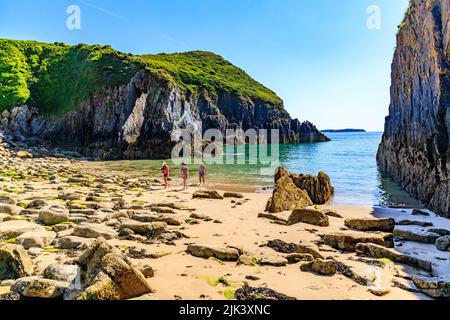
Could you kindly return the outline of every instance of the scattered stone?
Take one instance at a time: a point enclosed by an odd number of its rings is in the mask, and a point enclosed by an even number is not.
[[[399,225],[415,225],[423,227],[426,227],[433,226],[433,223],[429,222],[416,221],[410,220],[402,220],[397,223]]]
[[[290,297],[283,294],[277,292],[271,289],[263,287],[259,288],[250,287],[247,283],[244,283],[244,286],[239,289],[235,292],[235,296],[237,300],[245,301],[245,300],[249,301],[264,300],[296,300],[296,298]]]
[[[55,205],[51,205],[53,206],[48,206],[41,209],[39,213],[39,220],[43,222],[45,224],[49,226],[50,226],[61,223],[66,222],[69,220],[69,211],[65,208],[63,206]]]
[[[420,215],[425,216],[429,216],[429,213],[419,209],[413,209],[411,214],[414,215],[418,216]]]
[[[192,213],[190,216],[190,218],[202,220],[207,221],[211,221],[214,220],[210,217],[206,215],[197,213]]]
[[[379,297],[384,296],[390,293],[391,291],[390,289],[386,288],[379,287],[381,288],[375,287],[371,287],[367,290],[370,292],[374,295]]]
[[[38,232],[45,231],[45,228],[35,223],[31,223],[26,221],[18,220],[14,220],[12,221],[0,222],[0,240],[7,240],[15,238],[26,232]]]
[[[22,150],[20,152],[19,150],[16,154],[17,157],[25,159],[29,159],[33,158],[33,155],[30,153],[26,151]]]
[[[369,243],[360,243],[356,245],[356,251],[357,255],[362,256],[378,259],[382,258],[386,258],[394,262],[405,264],[424,270],[430,272],[432,271],[432,266],[431,262],[423,260],[413,257],[401,254],[391,249],[386,248],[375,244]]]
[[[420,230],[417,230],[403,229],[398,228],[394,230],[394,236],[402,237],[402,238],[406,240],[425,243],[434,244],[436,241],[440,236],[439,234],[429,232]]]
[[[36,199],[32,201],[27,205],[27,209],[42,209],[44,207],[48,206],[48,202],[43,199]]]
[[[327,215],[320,211],[313,209],[294,209],[288,219],[288,225],[292,225],[300,222],[323,227],[329,226],[329,219]]]
[[[314,258],[323,259],[325,258],[319,253],[319,249],[318,246],[312,243],[308,242],[303,242],[299,244],[298,243],[296,253],[305,254],[309,254],[313,256]]]
[[[5,204],[14,205],[16,204],[16,200],[15,199],[11,197],[6,195],[2,195],[1,197],[0,195],[0,204]]]
[[[83,223],[75,227],[73,231],[72,235],[85,238],[97,238],[102,237],[108,240],[118,238],[117,232],[113,229],[105,225],[88,223]]]
[[[450,251],[450,236],[446,235],[448,236],[443,236],[437,239],[435,243],[436,247],[439,251]]]
[[[250,255],[246,254],[243,255],[240,255],[237,264],[239,265],[254,266],[258,264],[260,260]]]
[[[139,214],[134,214],[131,219],[141,222],[164,222],[168,224],[169,225],[175,226],[179,226],[183,223],[182,222],[176,218],[170,216],[160,215],[155,215],[144,213],[137,213]]]
[[[431,233],[435,233],[441,236],[450,236],[450,230],[448,230],[440,228],[431,228],[427,230],[427,231]]]
[[[17,245],[13,244],[0,244],[0,280],[11,279],[16,279],[22,277],[30,276],[33,272],[33,263],[27,253],[22,246]]]
[[[44,271],[44,278],[53,280],[66,282],[71,283],[78,277],[81,276],[81,272],[80,268],[76,265],[66,265],[53,263],[55,264],[48,265]]]
[[[163,229],[167,227],[167,224],[164,222],[153,222],[145,223],[129,219],[124,219],[121,224],[120,229],[129,229],[140,235],[146,235],[157,229]]]
[[[429,296],[436,299],[450,299],[450,275],[435,277],[428,277],[420,275],[413,276],[413,281],[416,286],[420,291]]]
[[[274,256],[265,256],[260,259],[259,264],[263,266],[269,266],[280,267],[285,266],[288,264],[288,260],[282,257]]]
[[[247,280],[253,281],[257,281],[261,279],[260,278],[252,275],[246,275],[245,278]]]
[[[10,291],[10,292],[4,294],[0,294],[0,301],[15,301],[20,300],[20,295],[19,293]]]
[[[60,249],[77,249],[84,246],[89,245],[94,240],[83,237],[71,236],[67,236],[65,237],[57,238],[54,242],[54,247]]]
[[[276,252],[285,253],[295,253],[297,249],[297,244],[293,243],[287,243],[281,240],[277,239],[276,240],[272,240],[268,242],[266,246],[276,251]]]
[[[19,293],[22,296],[29,298],[54,299],[62,296],[64,292],[67,288],[69,284],[65,282],[47,279],[36,277],[25,277],[17,280],[11,287],[11,291]]]
[[[346,219],[344,223],[347,227],[361,231],[378,231],[393,232],[395,225],[395,220],[391,218],[384,218],[380,219],[372,218],[354,218],[352,219]]]
[[[314,261],[303,263],[299,266],[302,271],[310,272],[314,272],[321,275],[330,276],[336,274],[337,270],[336,262],[333,260],[331,260],[315,259]]]
[[[143,267],[142,266],[141,271],[145,278],[150,278],[154,277],[154,270],[151,266],[147,265]]]
[[[291,213],[289,212],[272,213],[264,212],[265,213],[260,213],[258,214],[258,218],[264,218],[282,223],[283,224],[287,225],[288,221],[288,219]]]
[[[0,213],[4,213],[10,215],[20,215],[20,214],[24,209],[21,207],[11,204],[6,204],[0,203]]]
[[[244,198],[244,195],[240,193],[234,192],[225,192],[223,196],[225,198],[236,198],[240,199]]]
[[[50,246],[53,241],[54,241],[56,237],[56,233],[52,231],[34,231],[28,232],[22,234],[16,238],[16,244],[22,245],[26,249],[35,247],[40,248],[44,248]]]
[[[187,252],[194,256],[207,259],[213,257],[223,261],[237,261],[239,257],[239,251],[236,249],[227,247],[223,247],[208,245],[194,244],[190,244],[187,248]]]
[[[314,261],[314,257],[310,254],[293,253],[286,256],[288,263],[289,264],[294,264],[300,262],[309,262]]]
[[[326,210],[321,210],[321,212],[328,216],[329,216],[342,219],[343,217],[338,213],[334,210],[328,209],[324,209]]]
[[[219,200],[223,199],[223,195],[222,197],[217,191],[213,190],[198,190],[193,194],[193,198],[196,199],[219,199]]]
[[[321,235],[322,239],[325,244],[337,249],[351,252],[355,251],[356,245],[359,243],[372,243],[387,247],[393,247],[392,234],[380,233],[354,232],[332,232],[332,233]]]

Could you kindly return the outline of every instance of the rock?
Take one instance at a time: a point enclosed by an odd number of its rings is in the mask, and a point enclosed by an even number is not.
[[[300,222],[323,227],[329,226],[329,219],[327,215],[320,211],[312,209],[294,209],[288,219],[288,225],[292,225]]]
[[[0,204],[0,213],[3,213],[11,215],[20,215],[20,214],[23,210],[23,208],[21,207],[9,204]]]
[[[36,199],[32,201],[27,205],[27,209],[42,209],[44,207],[48,206],[48,202],[43,199]]]
[[[317,245],[314,244],[309,242],[303,242],[299,244],[298,243],[296,253],[305,254],[309,254],[313,256],[314,258],[323,259],[325,258],[319,253],[319,249]]]
[[[395,220],[391,218],[375,219],[377,218],[355,218],[351,219],[346,219],[344,223],[347,227],[361,231],[378,231],[393,232],[395,225]]]
[[[209,258],[213,257],[220,260],[227,261],[237,261],[240,255],[238,250],[234,248],[214,246],[210,245],[194,244],[190,244],[187,248],[187,252],[192,255],[196,257],[205,258]]]
[[[331,260],[315,259],[314,261],[303,263],[300,266],[301,271],[314,272],[321,275],[330,276],[336,274],[337,270],[336,262],[333,260]]]
[[[48,206],[41,209],[39,213],[39,220],[43,222],[45,224],[49,226],[50,226],[61,223],[66,222],[69,220],[69,211],[62,206],[56,205],[51,205],[53,206]]]
[[[332,232],[332,233],[321,235],[322,239],[325,244],[337,249],[351,252],[355,251],[356,245],[359,243],[372,243],[387,247],[393,247],[392,234],[380,233],[356,232]]]
[[[34,231],[28,232],[22,234],[16,238],[16,244],[22,245],[26,249],[35,247],[40,248],[44,248],[50,246],[56,237],[56,233],[51,231]]]
[[[121,223],[120,229],[129,229],[140,235],[146,235],[153,231],[154,230],[159,229],[163,229],[167,227],[167,224],[163,222],[153,222],[145,223],[133,220],[128,219],[124,219]]]
[[[23,159],[27,158],[29,159],[33,158],[33,155],[30,153],[26,151],[22,150],[16,153],[16,156],[20,158],[25,158]]]
[[[399,225],[415,225],[423,227],[426,227],[433,226],[433,223],[429,222],[416,221],[408,220],[402,220],[397,223]]]
[[[296,209],[301,209],[313,205],[313,203],[310,198],[307,192],[304,190],[297,188],[290,176],[285,175],[278,180],[275,186],[272,196],[269,200],[267,207],[268,211],[272,213],[276,213],[284,211],[288,211]]]
[[[83,284],[84,291],[77,295],[77,299],[92,300],[118,300],[135,298],[153,292],[143,274],[133,266],[129,260],[117,249],[109,245],[102,237],[93,242],[89,247],[78,259],[77,262],[86,273],[86,277]]]
[[[225,192],[223,196],[225,198],[236,198],[240,199],[244,198],[244,195],[240,193],[234,192]]]
[[[265,218],[282,224],[286,224],[287,226],[288,219],[291,213],[292,212],[285,212],[273,213],[263,212],[265,213],[260,213],[258,214],[258,218]]]
[[[413,209],[411,214],[417,216],[429,216],[429,213],[425,211],[418,209]]]
[[[326,210],[321,210],[321,212],[328,216],[342,219],[343,217],[338,213],[334,210],[328,209],[324,209]]]
[[[450,132],[449,87],[448,76],[450,71],[449,58],[449,1],[429,0],[431,1],[411,1],[405,17],[397,36],[397,43],[392,66],[391,103],[389,109],[389,115],[386,119],[385,130],[377,157],[381,170],[389,175],[412,195],[426,204],[431,210],[450,218],[450,169],[449,165],[450,145]],[[415,61],[414,65],[407,65],[411,61]]]
[[[443,236],[437,239],[435,243],[436,247],[439,251],[450,251],[450,236],[446,235],[448,236]]]
[[[19,293],[10,291],[4,294],[0,294],[0,301],[16,301],[20,300],[20,295]]]
[[[391,249],[386,248],[375,244],[369,243],[358,243],[356,246],[356,251],[357,255],[362,256],[378,259],[382,258],[386,258],[395,262],[409,265],[426,271],[431,272],[432,270],[432,264],[428,261],[426,261],[399,253]]]
[[[0,280],[11,279],[16,279],[22,277],[30,276],[33,272],[33,263],[26,252],[23,247],[17,245],[11,244],[0,244]]]
[[[190,218],[202,220],[207,221],[211,221],[214,220],[210,217],[206,215],[197,213],[192,213],[190,216]]]
[[[448,275],[436,277],[428,277],[420,275],[413,276],[413,281],[417,288],[422,292],[427,295],[436,299],[450,299],[450,276]]]
[[[235,295],[237,300],[246,301],[269,300],[296,300],[296,298],[290,297],[283,294],[277,292],[269,288],[263,287],[257,288],[251,287],[246,283],[244,283],[244,286],[237,290],[236,289]]]
[[[154,270],[151,266],[147,265],[143,267],[142,267],[140,271],[141,271],[145,278],[150,278],[154,277]]]
[[[197,198],[204,199],[223,199],[223,195],[222,197],[217,191],[213,190],[199,190],[195,192],[194,191],[193,198],[195,199],[199,199]]]
[[[0,198],[0,204],[16,205],[16,203],[17,203],[15,199],[9,196],[5,195],[1,195]]]
[[[379,287],[381,288],[375,287],[371,287],[367,290],[370,292],[374,295],[379,297],[384,296],[390,293],[391,291],[390,289],[386,288]]]
[[[139,214],[134,214],[131,219],[141,222],[164,222],[168,224],[169,225],[175,226],[179,226],[183,223],[182,222],[176,218],[170,216],[162,215],[157,214],[157,215],[145,213],[137,213]]]
[[[267,247],[268,247],[278,252],[283,253],[295,253],[297,250],[297,244],[293,243],[287,243],[281,240],[277,239],[275,240],[271,240],[267,243]]]
[[[450,231],[446,229],[438,228],[431,228],[427,230],[427,231],[431,233],[435,233],[441,236],[450,236]]]
[[[83,223],[75,227],[73,231],[72,235],[85,238],[97,238],[102,237],[108,240],[118,238],[117,232],[113,229],[105,225],[99,224]]]
[[[254,266],[258,264],[259,263],[259,259],[255,258],[255,257],[248,254],[242,254],[244,255],[240,255],[237,264],[239,265]]]
[[[14,220],[12,221],[0,222],[0,240],[8,240],[19,236],[24,233],[29,232],[38,232],[45,231],[45,228],[37,224],[19,220]]]
[[[268,265],[266,266],[270,266],[279,267],[286,266],[288,262],[288,260],[282,257],[274,256],[265,256],[260,259],[259,264],[263,266]]]
[[[60,249],[77,249],[85,245],[88,245],[93,242],[93,239],[89,239],[84,237],[71,236],[67,236],[65,237],[57,238],[54,242],[54,247]]]
[[[67,282],[58,281],[36,277],[25,277],[17,280],[11,287],[11,291],[19,293],[22,296],[29,298],[54,299],[62,296],[65,291],[69,285]]]
[[[334,189],[331,184],[330,178],[327,174],[323,172],[319,172],[317,176],[300,174],[300,175],[291,174],[290,176],[297,188],[301,189],[306,191],[314,204],[324,204],[332,198],[334,193]]]
[[[53,263],[46,267],[44,271],[44,278],[53,280],[66,282],[71,283],[75,281],[77,277],[81,277],[81,272],[80,268],[76,265],[66,265]]]
[[[411,241],[426,243],[433,243],[433,245],[436,241],[440,236],[440,235],[433,233],[425,231],[419,230],[404,229],[396,228],[394,231],[394,236],[402,237],[403,239]]]
[[[315,258],[310,254],[294,253],[287,255],[286,258],[289,264],[294,264],[300,262],[309,262],[314,261]]]

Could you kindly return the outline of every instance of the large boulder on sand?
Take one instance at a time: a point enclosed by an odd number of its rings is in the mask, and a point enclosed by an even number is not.
[[[360,243],[372,243],[386,247],[393,247],[392,234],[386,233],[380,233],[358,232],[333,232],[321,235],[322,240],[325,244],[337,249],[345,251],[354,252],[357,244]]]
[[[0,222],[0,240],[8,240],[16,237],[24,233],[38,231],[38,232],[45,231],[44,227],[40,225],[26,221],[20,220],[10,220],[12,221]]]
[[[331,260],[315,259],[314,261],[303,263],[300,265],[300,269],[303,271],[316,273],[320,275],[331,276],[337,273],[337,266],[335,261]]]
[[[220,260],[227,261],[237,261],[239,257],[240,253],[236,248],[226,247],[222,247],[209,245],[195,244],[190,244],[187,248],[187,252],[196,257],[205,258],[210,258],[212,257]]]
[[[84,272],[84,280],[82,292],[75,293],[76,299],[93,300],[118,300],[129,299],[153,292],[143,274],[117,249],[108,244],[103,238],[99,238],[81,255],[77,261],[78,264]]]
[[[11,279],[16,279],[21,277],[30,276],[33,272],[33,263],[27,253],[22,246],[11,244],[0,244],[0,280]]]
[[[269,201],[267,205],[267,211],[275,213],[297,209],[302,209],[307,207],[313,205],[313,204],[307,192],[304,190],[297,188],[290,177],[291,176],[285,175],[277,181],[274,189],[273,194]]]
[[[16,243],[22,245],[26,249],[32,248],[34,247],[43,248],[47,247],[54,241],[56,237],[56,233],[52,231],[48,231],[44,230],[46,231],[41,231],[27,232],[21,235],[16,239]]]
[[[196,199],[215,199],[222,200],[223,198],[224,197],[217,192],[218,191],[212,190],[199,190],[195,192],[194,191],[193,198]]]
[[[417,275],[413,277],[413,281],[417,288],[422,292],[436,299],[450,299],[450,275],[435,277],[428,277],[421,275]]]
[[[25,277],[17,280],[11,287],[11,291],[19,293],[22,296],[29,298],[52,299],[60,297],[69,286],[69,282],[64,282],[53,280],[36,277]]]
[[[319,172],[317,176],[298,174],[300,175],[292,174],[291,173],[291,177],[295,185],[299,188],[306,191],[311,199],[315,204],[324,204],[332,198],[334,193],[334,189],[331,184],[329,176],[323,172]]]

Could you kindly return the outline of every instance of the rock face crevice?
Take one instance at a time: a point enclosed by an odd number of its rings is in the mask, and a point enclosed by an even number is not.
[[[386,119],[384,133],[377,157],[381,169],[390,176],[412,195],[425,203],[433,210],[450,218],[450,59],[450,0],[412,0],[397,36],[397,45],[392,65],[391,103],[389,109],[389,115]]]
[[[4,130],[5,134],[28,141],[44,142],[62,148],[78,152],[82,155],[98,159],[157,159],[170,157],[172,148],[177,143],[172,141],[171,135],[182,129],[190,129],[192,133],[200,135],[210,128],[219,129],[224,135],[227,129],[273,129],[280,129],[280,143],[314,142],[329,141],[311,122],[300,123],[297,119],[292,119],[285,109],[257,99],[246,98],[228,93],[185,95],[176,86],[144,69],[140,69],[127,85],[107,89],[97,93],[79,105],[76,110],[56,117],[41,115],[37,109],[26,106],[17,107],[3,113],[0,120],[0,130]]]

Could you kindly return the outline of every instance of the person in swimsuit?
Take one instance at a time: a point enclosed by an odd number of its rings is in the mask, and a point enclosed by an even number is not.
[[[189,169],[185,163],[182,163],[181,170],[181,174],[183,181],[183,190],[188,190],[188,183],[187,183],[189,176]]]
[[[163,175],[165,188],[167,189],[169,185],[168,182],[169,175],[170,169],[166,162],[164,162],[162,168],[161,168]]]
[[[206,181],[205,182],[206,172],[207,168],[205,164],[202,162],[199,166],[199,179],[200,185],[205,185]]]

